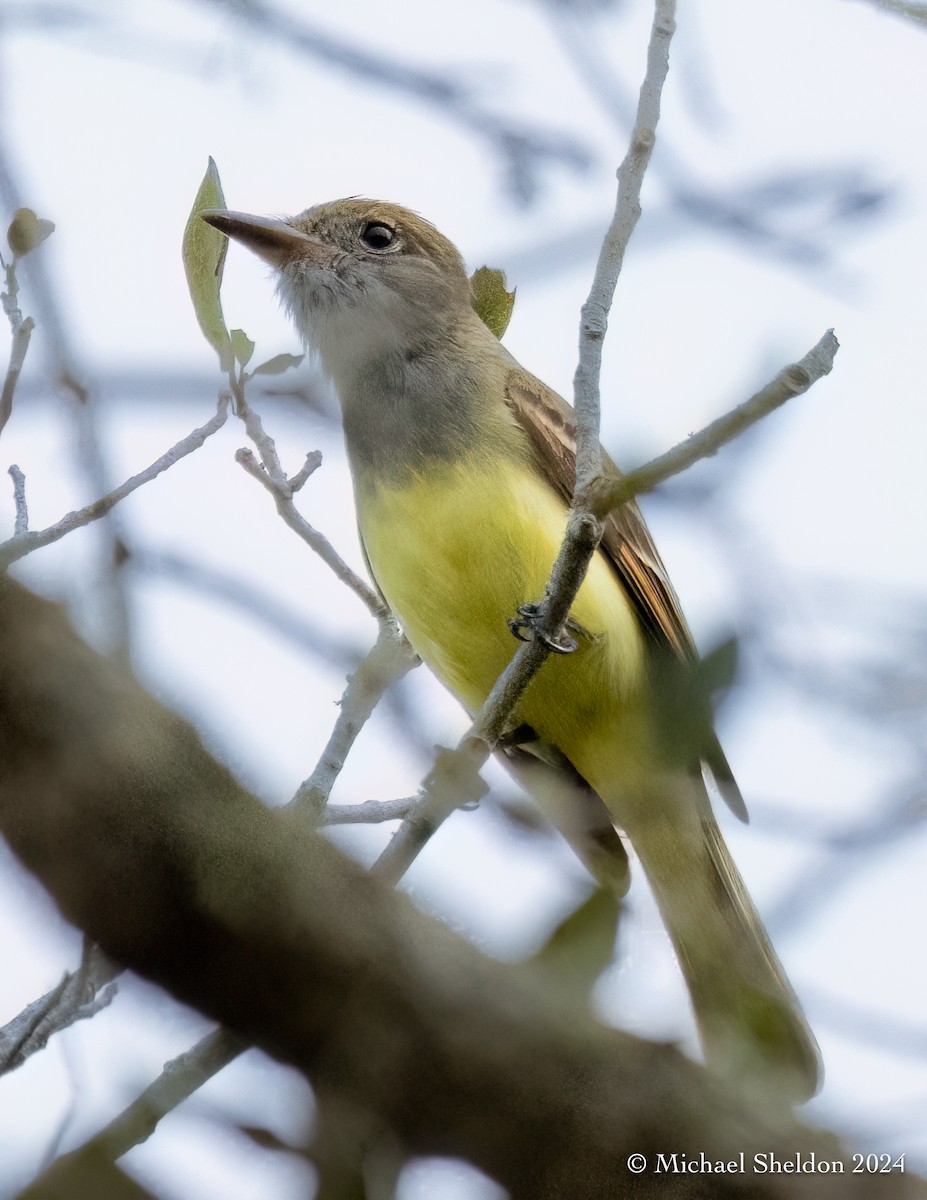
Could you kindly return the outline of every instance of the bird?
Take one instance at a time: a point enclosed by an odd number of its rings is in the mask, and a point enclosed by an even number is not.
[[[471,715],[477,713],[515,650],[512,633],[532,637],[532,602],[541,596],[565,532],[575,478],[576,426],[573,408],[517,362],[474,309],[471,281],[459,250],[433,224],[399,204],[354,197],[317,204],[286,219],[211,208],[202,218],[272,266],[279,298],[339,395],[362,549],[374,582],[421,658]],[[621,895],[628,885],[627,837],[648,879],[687,984],[706,1062],[724,1075],[756,1084],[791,1103],[803,1102],[821,1086],[819,1049],[713,815],[706,774],[737,814],[746,817],[744,801],[694,685],[699,657],[673,587],[636,502],[613,511],[570,611],[565,637],[522,695],[499,751],[506,765],[553,819],[598,881]],[[603,451],[605,470],[619,471]]]

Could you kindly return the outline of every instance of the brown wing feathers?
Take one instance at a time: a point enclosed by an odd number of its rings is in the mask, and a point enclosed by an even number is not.
[[[600,547],[635,606],[641,624],[656,648],[669,649],[682,663],[695,664],[698,654],[675,592],[637,505],[631,502],[609,515]],[[524,431],[543,472],[567,502],[571,503],[575,478],[576,430],[573,411],[563,399],[512,361],[505,389],[506,402],[518,423]],[[746,807],[717,738],[712,735],[703,757],[726,803],[736,815],[746,820]],[[606,468],[618,472],[618,468],[603,454]]]

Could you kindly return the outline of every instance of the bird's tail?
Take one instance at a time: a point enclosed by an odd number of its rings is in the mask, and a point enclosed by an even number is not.
[[[820,1086],[821,1066],[818,1047],[716,823],[701,778],[676,774],[661,779],[660,800],[652,794],[653,803],[635,804],[627,832],[647,874],[674,945],[690,993],[706,1058],[713,1067],[735,1077],[754,1080],[796,1103],[811,1097]],[[668,789],[675,795],[666,803]],[[627,813],[627,799],[620,806]]]

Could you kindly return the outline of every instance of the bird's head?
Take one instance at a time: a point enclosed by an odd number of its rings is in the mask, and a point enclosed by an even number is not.
[[[241,242],[275,269],[278,293],[307,345],[319,351],[329,372],[337,376],[346,354],[355,362],[360,357],[392,350],[414,353],[430,336],[441,335],[470,309],[470,286],[462,258],[451,242],[420,216],[396,204],[350,197],[322,204],[289,218],[269,218],[225,210],[204,210],[203,219],[231,238]]]

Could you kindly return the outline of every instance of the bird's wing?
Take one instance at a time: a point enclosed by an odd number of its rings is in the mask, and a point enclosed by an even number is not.
[[[697,658],[693,640],[676,595],[637,504],[631,501],[611,513],[607,519],[600,549],[612,566],[633,603],[643,627],[656,643],[671,648],[684,662],[694,662]],[[568,503],[572,501],[575,477],[576,427],[573,409],[556,393],[523,369],[513,367],[509,373],[505,390],[506,402],[528,439],[545,476]],[[619,474],[617,467],[603,454],[606,469]]]
[[[634,606],[642,626],[654,647],[669,651],[681,664],[694,665],[699,657],[677,596],[636,502],[630,502],[609,514],[599,549],[612,566],[622,586]],[[576,429],[574,412],[564,399],[513,361],[506,379],[505,400],[515,419],[526,435],[540,469],[568,504],[572,502],[575,477]],[[717,739],[712,734],[702,754],[727,805],[742,819],[746,820],[746,807]],[[603,453],[603,466],[619,475],[618,467]]]

